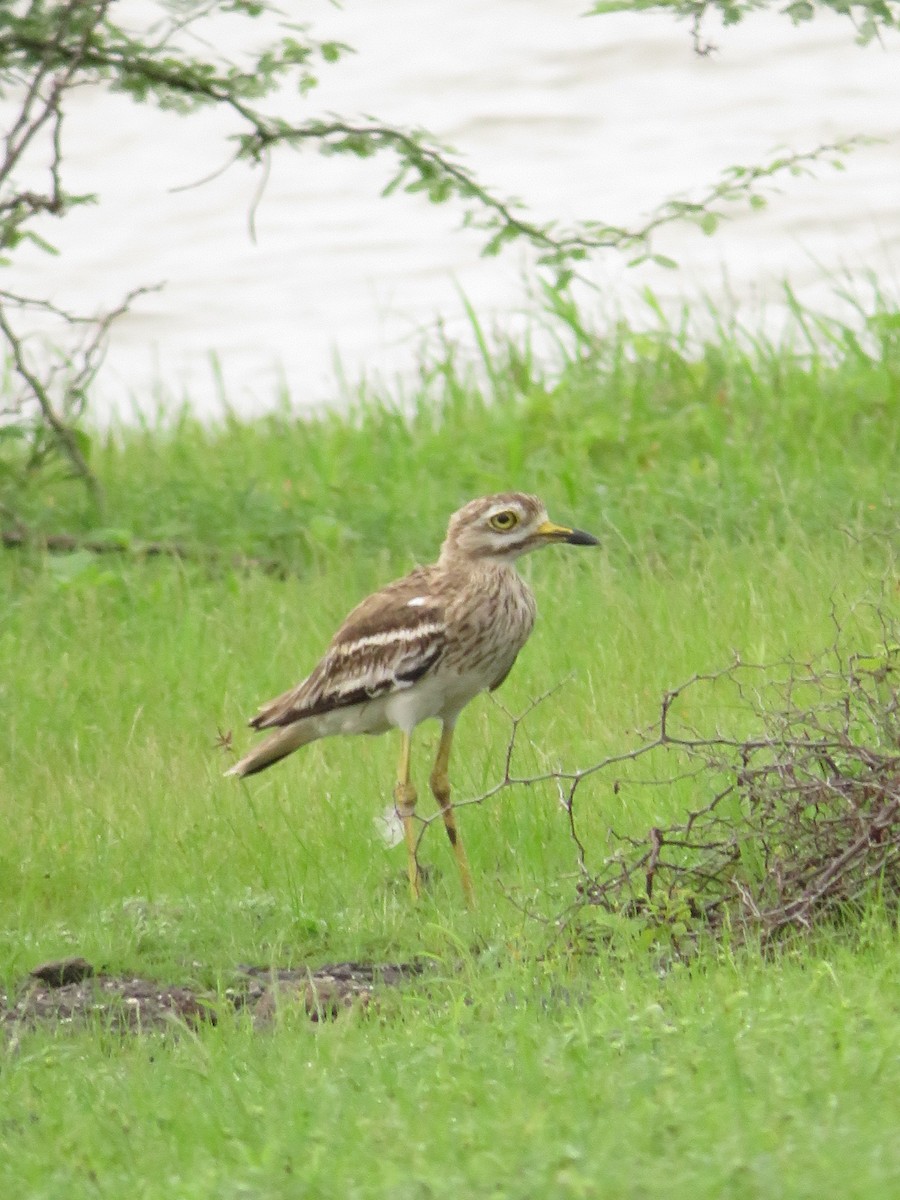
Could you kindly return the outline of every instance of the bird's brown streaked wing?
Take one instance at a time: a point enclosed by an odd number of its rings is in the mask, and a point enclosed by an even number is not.
[[[262,706],[254,717],[249,720],[248,725],[255,729],[263,729],[279,725],[283,723],[279,718],[284,713],[295,707],[297,698],[301,694],[307,683],[307,679]]]
[[[439,661],[447,641],[442,603],[430,590],[428,569],[416,571],[367,598],[345,620],[319,664],[301,684],[264,706],[250,724],[257,729],[288,725],[299,720],[370,700],[410,687]]]

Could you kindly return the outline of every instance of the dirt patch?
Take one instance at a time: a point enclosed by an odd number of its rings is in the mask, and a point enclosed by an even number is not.
[[[377,991],[394,987],[420,974],[423,968],[417,963],[381,964],[346,962],[317,967],[279,968],[245,965],[235,967],[235,982],[223,994],[190,985],[170,984],[134,976],[119,976],[96,971],[86,959],[74,957],[41,964],[11,993],[0,992],[0,1025],[8,1036],[14,1036],[17,1030],[42,1026],[75,1027],[98,1022],[113,1030],[123,1032],[142,1032],[188,1025],[215,1024],[224,1010],[249,1012],[257,1028],[271,1026],[280,1011],[299,1011],[315,1022],[337,1018],[341,1010],[355,1006],[368,1007]]]

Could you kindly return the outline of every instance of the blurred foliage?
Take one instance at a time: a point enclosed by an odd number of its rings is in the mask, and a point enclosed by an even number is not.
[[[796,25],[812,21],[818,15],[835,14],[848,19],[856,32],[857,41],[863,46],[878,38],[883,31],[900,29],[900,4],[895,0],[790,0],[789,4],[781,0],[599,0],[591,8],[590,13],[601,15],[616,12],[655,12],[669,14],[691,22],[695,48],[701,53],[708,53],[715,48],[701,38],[703,23],[715,15],[725,27],[736,25],[750,15],[760,11],[774,10],[788,18]]]

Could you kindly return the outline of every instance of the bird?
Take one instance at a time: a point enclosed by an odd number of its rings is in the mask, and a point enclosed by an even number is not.
[[[400,755],[393,795],[395,812],[403,824],[410,890],[418,899],[422,884],[415,817],[418,795],[411,777],[411,739],[416,726],[429,719],[441,721],[441,735],[429,781],[457,863],[465,901],[475,904],[472,877],[451,804],[449,766],[455,726],[462,710],[478,693],[495,690],[504,682],[532,631],[536,614],[536,599],[516,568],[516,560],[528,552],[557,543],[584,546],[599,545],[597,537],[581,530],[552,522],[540,498],[520,492],[506,492],[474,499],[452,515],[437,561],[383,587],[359,603],[341,624],[320,661],[302,682],[261,707],[248,724],[255,730],[271,732],[225,773],[240,779],[258,773],[314,740],[341,734],[379,734],[396,727],[400,733]]]

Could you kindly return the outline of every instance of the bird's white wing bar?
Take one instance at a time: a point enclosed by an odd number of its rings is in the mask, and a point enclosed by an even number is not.
[[[351,641],[341,642],[333,647],[332,652],[346,658],[356,657],[370,648],[396,646],[402,649],[403,645],[436,636],[443,636],[445,629],[443,622],[433,621],[423,621],[415,625],[400,626],[361,636]]]
[[[323,662],[322,694],[320,704],[332,695],[339,705],[369,699],[411,686],[437,662],[443,652],[446,638],[444,622],[428,621],[415,625],[384,630],[333,646]]]
[[[292,692],[279,699],[279,703],[263,711],[254,721],[256,729],[287,725],[299,720],[361,703],[410,687],[426,674],[441,658],[446,644],[446,630],[442,621],[429,619],[415,624],[365,634],[356,638],[335,642],[308,678]]]

